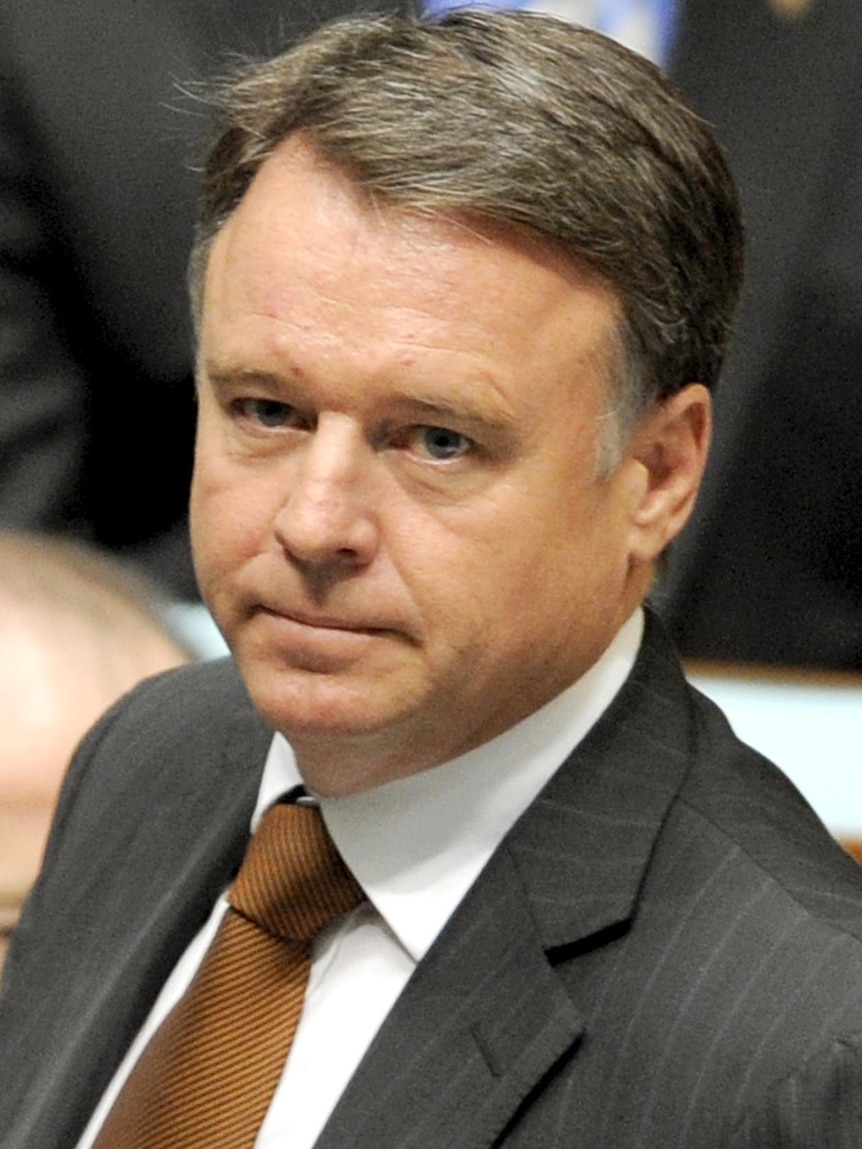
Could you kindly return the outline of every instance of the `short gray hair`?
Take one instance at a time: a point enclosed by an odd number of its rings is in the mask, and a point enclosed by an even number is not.
[[[286,137],[300,132],[322,159],[347,175],[374,203],[427,213],[505,221],[549,239],[615,289],[622,306],[621,344],[610,430],[619,444],[644,408],[693,381],[714,385],[726,348],[742,274],[742,229],[736,191],[721,149],[710,129],[683,103],[656,67],[600,34],[531,12],[461,9],[437,19],[388,15],[354,16],[325,25],[275,59],[248,67],[216,93],[216,136],[205,168],[202,212],[190,277],[197,305],[211,240],[242,198],[259,167]]]

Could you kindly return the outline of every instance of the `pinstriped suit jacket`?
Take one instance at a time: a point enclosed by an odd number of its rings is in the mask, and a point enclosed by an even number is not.
[[[614,704],[504,841],[398,1000],[319,1140],[320,1149],[641,1149],[780,1149],[849,1149],[862,1144],[862,871],[835,846],[798,794],[771,765],[736,740],[718,711],[684,682],[674,654],[652,618],[638,664]],[[178,671],[139,688],[97,727],[78,754],[64,791],[46,863],[9,958],[0,1011],[0,1146],[4,1149],[70,1149],[168,972],[239,863],[269,735],[254,714],[230,662]]]

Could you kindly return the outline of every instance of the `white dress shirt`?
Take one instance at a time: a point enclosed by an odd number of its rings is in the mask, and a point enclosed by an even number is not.
[[[577,682],[533,714],[492,741],[448,763],[360,794],[319,800],[323,817],[342,855],[369,899],[315,938],[310,979],[301,1021],[282,1077],[255,1145],[257,1149],[311,1149],[376,1033],[402,989],[509,829],[612,701],[633,666],[642,635],[643,615],[637,610],[597,663]],[[220,897],[208,921],[178,963],[90,1121],[77,1149],[90,1149],[106,1115],[145,1044],[189,984],[215,934],[227,903]],[[275,735],[266,761],[251,829],[268,806],[302,780],[293,752],[283,736]]]

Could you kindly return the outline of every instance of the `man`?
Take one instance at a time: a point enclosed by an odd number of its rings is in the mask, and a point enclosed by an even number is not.
[[[2,1148],[183,1145],[400,1146],[840,1146],[862,1145],[857,1061],[862,1021],[862,880],[783,776],[735,739],[718,711],[688,687],[657,621],[641,608],[662,553],[689,515],[708,450],[710,402],[740,281],[740,227],[733,186],[712,135],[647,64],[605,38],[541,16],[475,12],[429,22],[380,17],[335,23],[230,88],[209,165],[193,275],[199,316],[199,429],[192,508],[194,550],[203,594],[232,646],[234,660],[169,676],[136,692],[93,731],[73,764],[43,871],[11,951],[0,1021]],[[256,913],[236,906],[274,819],[296,825],[306,816],[278,802],[305,784],[363,900],[314,938],[302,1021],[251,1126],[233,1135],[252,1089],[244,1063],[278,1040],[287,991],[273,991],[249,1043],[239,1040],[261,970],[221,959]],[[298,845],[289,840],[265,882],[277,885]],[[207,1037],[230,1009],[235,1020],[215,1045]],[[280,967],[296,934],[271,953]]]
[[[24,900],[37,874],[60,785],[71,753],[92,723],[125,692],[146,677],[189,661],[189,654],[165,625],[161,600],[148,583],[109,556],[86,546],[47,536],[0,532],[0,724],[3,734],[0,750],[0,923],[0,968],[5,955],[7,935],[15,926]]]

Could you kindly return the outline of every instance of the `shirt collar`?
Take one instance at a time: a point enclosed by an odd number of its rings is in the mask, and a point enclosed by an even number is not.
[[[643,632],[643,614],[639,609],[623,626],[602,656],[580,679],[533,714],[489,742],[449,762],[359,794],[319,800],[324,819],[341,854],[380,915],[416,962],[422,958],[507,832],[612,701],[633,667]],[[302,779],[292,749],[284,737],[276,733],[267,758],[252,823],[254,830],[263,811]]]

